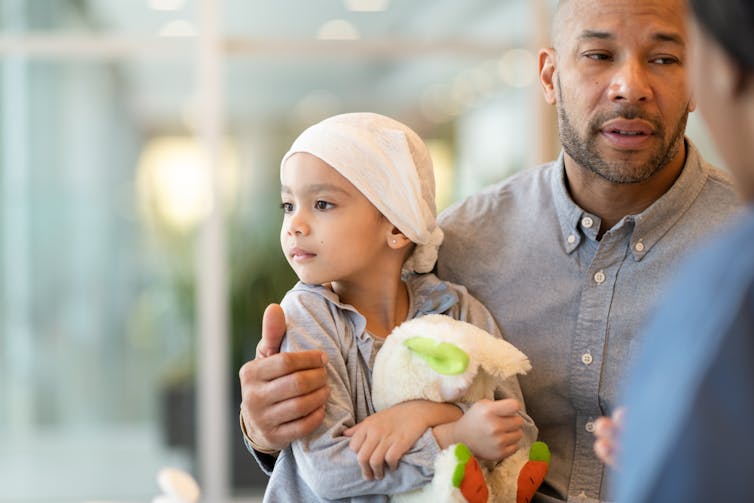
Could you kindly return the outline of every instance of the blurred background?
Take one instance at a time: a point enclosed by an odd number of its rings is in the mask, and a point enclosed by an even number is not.
[[[163,465],[186,469],[200,481],[206,502],[257,501],[266,480],[244,449],[238,427],[238,368],[254,354],[264,306],[279,299],[295,280],[279,250],[279,159],[301,129],[327,116],[347,111],[373,111],[390,115],[410,125],[426,139],[436,164],[439,208],[523,168],[554,158],[559,150],[553,110],[544,103],[536,79],[536,50],[547,43],[553,0],[0,0],[0,502],[146,502],[159,493],[155,475]],[[717,159],[696,116],[691,118],[690,135],[709,158]]]

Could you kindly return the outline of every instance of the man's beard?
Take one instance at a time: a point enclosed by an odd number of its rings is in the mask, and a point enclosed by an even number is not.
[[[639,118],[651,124],[659,139],[665,139],[665,125],[659,120],[647,116],[635,105],[625,105],[609,113],[598,115],[589,122],[586,137],[581,137],[571,122],[566,111],[559,83],[558,84],[559,104],[557,109],[559,122],[560,138],[564,150],[576,163],[612,183],[623,184],[640,183],[647,180],[660,171],[677,155],[683,145],[685,130],[689,112],[688,104],[672,135],[667,142],[660,145],[645,163],[638,165],[630,157],[628,153],[626,159],[609,162],[599,155],[596,143],[603,123],[613,119],[630,119]]]

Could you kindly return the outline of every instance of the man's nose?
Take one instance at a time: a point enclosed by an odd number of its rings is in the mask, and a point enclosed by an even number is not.
[[[653,93],[648,72],[648,68],[644,62],[633,59],[627,59],[617,67],[612,79],[608,90],[608,94],[611,101],[618,101],[630,103],[637,103],[649,101],[653,98]]]

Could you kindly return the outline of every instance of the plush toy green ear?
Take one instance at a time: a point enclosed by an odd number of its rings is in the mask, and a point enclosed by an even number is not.
[[[460,443],[455,446],[454,454],[457,460],[457,464],[452,477],[452,483],[454,487],[460,487],[464,477],[466,466],[472,455],[470,449],[464,444]]]
[[[414,337],[404,341],[404,345],[415,354],[425,360],[431,368],[440,374],[445,375],[455,375],[463,373],[469,365],[469,356],[459,346],[445,342],[438,342],[434,339],[426,337]]]

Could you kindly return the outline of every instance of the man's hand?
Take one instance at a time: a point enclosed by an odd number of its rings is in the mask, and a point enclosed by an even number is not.
[[[285,313],[279,304],[269,304],[263,313],[262,328],[262,337],[256,348],[256,358],[259,359],[268,357],[279,353],[283,337],[285,336],[286,330],[286,326]]]
[[[516,451],[523,436],[524,419],[519,415],[520,405],[516,399],[488,400],[484,399],[477,402],[456,422],[445,424],[435,427],[433,431],[440,447],[445,448],[454,443],[461,442],[467,445],[474,455],[483,460],[497,461],[508,457]]]
[[[279,305],[271,304],[265,311],[263,318],[262,338],[257,347],[257,358],[244,364],[239,372],[242,399],[241,412],[246,430],[258,446],[267,450],[279,450],[288,446],[292,441],[309,434],[321,424],[325,414],[325,406],[329,393],[325,368],[326,355],[320,351],[307,351],[295,353],[279,353],[280,344],[285,333],[285,316]]]
[[[620,436],[622,432],[625,409],[619,408],[609,417],[600,417],[595,422],[595,428],[594,432],[596,439],[594,443],[594,452],[601,461],[612,468],[616,468],[618,455],[620,444]]]

